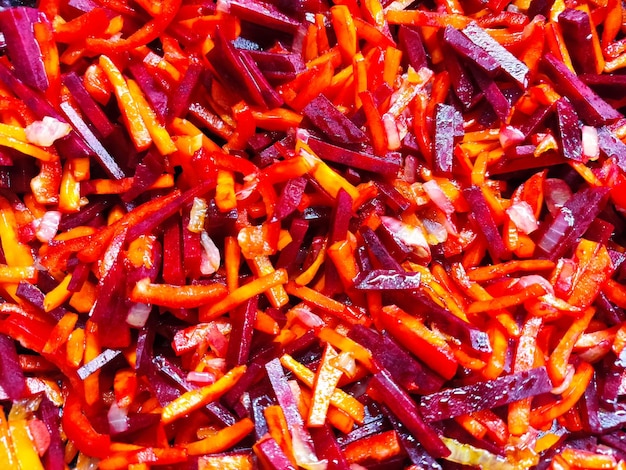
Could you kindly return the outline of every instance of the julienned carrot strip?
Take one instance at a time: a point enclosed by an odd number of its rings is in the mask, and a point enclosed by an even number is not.
[[[171,285],[167,284],[152,284],[149,279],[143,279],[136,283],[130,295],[131,301],[159,305],[174,308],[192,308],[207,304],[223,298],[227,295],[227,289],[223,284],[217,283],[182,286]]]
[[[341,54],[345,63],[351,63],[357,51],[357,32],[350,11],[346,5],[334,5],[330,10],[333,28],[337,37],[339,47],[341,51]]]
[[[356,399],[339,388],[335,388],[330,400],[331,404],[335,406],[346,413],[358,423],[362,425],[364,417],[364,406]],[[298,379],[302,381],[307,387],[312,388],[315,380],[315,373],[294,359],[290,355],[286,354],[280,357],[281,365],[295,374]]]
[[[149,131],[141,115],[141,112],[137,103],[130,92],[129,87],[124,77],[113,61],[105,55],[101,55],[99,61],[99,65],[112,86],[112,90],[116,97],[127,127],[129,131],[134,144],[138,151],[145,150],[152,144],[152,139]]]
[[[420,10],[404,10],[400,11],[390,10],[386,14],[387,21],[391,24],[407,24],[417,26],[425,26],[437,28],[443,28],[447,26],[454,26],[455,28],[462,29],[472,20],[465,16],[457,14],[446,14],[431,12]]]
[[[372,435],[351,443],[346,446],[344,453],[346,460],[350,463],[358,463],[371,460],[378,461],[384,461],[392,457],[400,454],[402,450],[396,431],[392,430]]]
[[[533,367],[537,350],[536,339],[542,324],[542,317],[529,317],[522,328],[514,358],[513,372],[519,372],[529,370]],[[530,412],[532,399],[523,399],[509,405],[507,422],[510,433],[517,436],[522,435],[528,430],[530,416]]]
[[[163,155],[168,155],[176,151],[177,149],[175,144],[165,127],[158,121],[156,114],[150,106],[143,94],[140,87],[134,80],[128,79],[127,85],[131,95],[137,106],[140,115],[154,143],[159,151]]]
[[[486,366],[482,371],[482,375],[487,379],[494,379],[501,374],[506,364],[506,359],[508,348],[508,340],[504,328],[498,323],[492,320],[487,330],[490,340],[492,351]]]
[[[256,279],[247,284],[243,285],[231,292],[220,300],[209,307],[201,310],[199,314],[202,321],[208,321],[221,315],[243,302],[272,288],[286,283],[288,278],[287,273],[284,269],[279,269],[271,273]]]
[[[554,261],[536,259],[538,260],[514,260],[494,265],[478,267],[468,270],[467,274],[469,279],[473,281],[485,281],[501,277],[520,271],[541,271],[553,269],[555,265]]]
[[[289,427],[281,407],[278,405],[271,405],[262,410],[267,423],[269,433],[281,448],[286,455],[295,466],[296,463],[293,454],[293,449],[291,435],[289,431]]]
[[[212,454],[222,452],[232,447],[248,435],[254,428],[254,424],[252,420],[248,418],[244,418],[233,425],[222,429],[200,441],[196,441],[186,445],[188,455],[199,455]]]
[[[574,406],[584,393],[593,376],[594,371],[592,366],[586,362],[581,362],[576,371],[570,385],[565,392],[561,394],[561,399],[553,403],[543,405],[531,411],[530,424],[536,428],[540,428],[562,415]]]
[[[70,312],[68,312],[58,322],[53,329],[44,347],[43,352],[46,353],[54,353],[60,346],[66,342],[69,336],[74,329],[75,326],[78,319],[78,315]]]
[[[184,393],[163,407],[161,414],[163,424],[167,424],[188,414],[215,400],[232,388],[243,374],[246,370],[246,366],[237,366],[229,371],[214,383],[201,388],[192,390]]]
[[[16,459],[21,468],[27,468],[35,470],[44,470],[44,467],[39,456],[29,432],[27,420],[23,418],[13,419],[9,416],[8,424]]]
[[[569,359],[575,344],[578,339],[588,327],[595,313],[595,308],[590,307],[585,311],[583,315],[576,319],[564,334],[556,347],[552,352],[548,361],[547,368],[549,374],[555,386],[561,384],[567,373],[567,367],[569,363]]]
[[[355,421],[349,415],[338,408],[332,406],[327,410],[326,418],[329,424],[336,429],[346,434],[350,433],[354,429]],[[305,388],[299,388],[299,395],[300,399],[299,406],[302,416],[308,416],[312,400],[312,394],[310,390]]]
[[[487,300],[479,300],[469,305],[467,309],[468,313],[474,313],[497,310],[504,309],[515,306],[520,305],[529,299],[535,298],[546,294],[545,287],[539,284],[532,284],[515,294],[498,297]]]
[[[248,260],[248,264],[251,268],[257,277],[269,275],[275,272],[274,266],[268,256],[256,256],[253,258]],[[287,304],[289,300],[287,293],[283,285],[278,285],[267,290],[265,294],[273,307],[279,308]]]
[[[331,346],[327,344],[320,364],[316,373],[313,389],[313,394],[308,416],[307,421],[307,425],[311,427],[316,427],[323,426],[326,421],[326,417],[330,404],[331,397],[343,373],[340,369],[336,368],[332,363],[333,359],[337,358],[338,354]]]

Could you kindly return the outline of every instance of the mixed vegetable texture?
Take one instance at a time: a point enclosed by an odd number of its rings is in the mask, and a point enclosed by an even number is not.
[[[314,0],[43,0],[0,10],[0,463],[23,470],[188,468],[211,469],[626,469],[626,117],[626,13],[620,0]]]

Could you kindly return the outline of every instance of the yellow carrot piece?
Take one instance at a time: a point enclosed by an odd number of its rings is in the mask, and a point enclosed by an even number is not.
[[[227,212],[237,207],[237,202],[235,193],[234,176],[231,171],[223,170],[218,170],[216,191],[215,196],[215,201],[218,208],[221,212]]]
[[[57,286],[46,294],[44,298],[44,310],[48,312],[60,306],[70,298],[73,293],[67,289],[70,282],[72,278],[72,274],[68,274]]]
[[[351,63],[357,51],[357,36],[356,27],[352,16],[349,9],[346,5],[336,5],[330,8],[332,25],[336,35],[341,54],[345,63]]]
[[[338,356],[337,352],[328,344],[327,344],[320,364],[316,373],[313,389],[313,395],[307,421],[308,426],[313,427],[323,426],[326,420],[326,416],[330,405],[330,399],[343,373],[341,370],[332,365],[332,360]]]
[[[234,290],[221,300],[212,305],[206,309],[200,308],[199,316],[201,321],[209,321],[225,313],[240,304],[251,298],[264,292],[273,287],[287,283],[288,277],[286,270],[279,269],[274,272],[258,278]]]
[[[111,84],[125,123],[134,145],[139,152],[145,150],[153,143],[148,129],[143,119],[138,105],[130,92],[128,85],[122,73],[110,58],[105,55],[101,55],[99,59],[99,65]]]
[[[291,435],[288,424],[284,415],[282,408],[278,405],[271,405],[264,409],[263,413],[267,423],[269,433],[278,444],[286,455],[295,466],[296,463],[293,455],[293,451]]]
[[[247,368],[242,365],[232,369],[212,384],[186,392],[163,407],[161,414],[163,423],[168,424],[204,406],[220,397],[236,384]]]
[[[248,260],[247,261],[249,265],[257,277],[269,275],[275,272],[274,266],[268,256],[261,255]],[[278,285],[267,290],[265,294],[273,307],[278,308],[286,305],[289,301],[288,295],[283,285]]]
[[[38,273],[37,269],[33,266],[16,266],[0,265],[0,283],[19,283],[20,281],[24,281],[34,283],[37,281]]]
[[[365,416],[363,404],[353,397],[339,388],[335,388],[330,399],[330,403],[353,418],[356,423],[362,424]],[[284,354],[280,359],[282,365],[293,373],[301,381],[310,388],[314,387],[315,373],[294,359],[289,354]]]
[[[48,339],[43,349],[43,353],[53,353],[62,345],[66,342],[74,328],[78,319],[78,315],[69,311],[60,319],[52,330]]]
[[[17,468],[32,470],[45,470],[36,449],[35,445],[30,436],[28,429],[28,423],[26,419],[9,419],[8,423],[15,455],[17,459]]]
[[[248,418],[244,418],[230,426],[226,427],[203,439],[186,445],[188,455],[199,455],[217,453],[225,451],[232,447],[244,438],[254,430],[254,422]]]
[[[0,461],[8,468],[17,468],[17,458],[14,451],[9,427],[5,413],[3,408],[0,407]]]
[[[34,259],[30,248],[19,241],[17,223],[14,212],[9,202],[4,198],[0,196],[0,239],[6,260],[9,266],[30,266],[34,265]]]
[[[127,80],[128,87],[132,97],[135,101],[139,110],[140,114],[155,145],[162,155],[168,155],[176,151],[177,148],[166,128],[160,123],[154,111],[144,96],[138,84],[132,79]]]

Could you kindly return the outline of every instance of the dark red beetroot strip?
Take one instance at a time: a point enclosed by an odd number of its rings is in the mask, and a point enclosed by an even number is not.
[[[359,144],[368,140],[367,135],[357,127],[341,112],[336,108],[330,100],[323,95],[322,94],[310,101],[308,105],[303,108],[302,113],[315,127],[331,140],[341,145],[354,145]]]
[[[507,50],[475,22],[472,22],[462,30],[466,37],[492,57],[499,65],[499,67],[521,87],[526,89],[530,72],[527,66]]]
[[[595,55],[592,43],[589,39],[592,34],[592,28],[590,19],[588,14],[584,11],[572,8],[567,8],[558,15],[558,23],[561,28],[566,45],[571,57],[574,67],[578,74],[587,73],[596,73],[596,66]]]
[[[296,469],[276,441],[272,437],[268,435],[255,444],[255,448],[263,457],[264,464],[275,470],[296,470]]]
[[[463,66],[454,52],[449,46],[443,43],[444,57],[444,63],[452,84],[453,91],[465,109],[469,109],[475,105],[480,96],[476,87],[471,79],[467,68]]]
[[[545,367],[541,367],[518,373],[499,377],[493,380],[473,384],[457,388],[447,389],[422,397],[420,405],[420,410],[425,421],[438,421],[468,414],[485,409],[492,409],[515,401],[549,392],[552,388],[552,384],[547,374]]]
[[[421,469],[440,470],[442,467],[433,457],[426,452],[422,444],[410,433],[406,427],[391,411],[388,407],[383,405],[380,409],[389,421],[399,437],[402,447],[403,447],[412,463]]]
[[[306,220],[298,218],[293,220],[289,230],[292,240],[281,252],[275,266],[277,268],[285,268],[291,274],[296,271],[297,267],[296,266],[297,256],[302,246],[309,227],[309,222]]]
[[[34,35],[33,25],[41,20],[38,10],[26,7],[7,8],[0,13],[0,29],[4,35],[4,39],[9,57],[13,66],[15,75],[28,85],[41,91],[48,89],[49,83],[42,57],[42,53]]]
[[[67,312],[63,307],[58,307],[48,312],[45,312],[44,301],[45,294],[36,286],[27,282],[23,281],[18,284],[16,291],[16,296],[38,309],[42,313],[49,315],[53,319],[58,322]]]
[[[479,68],[473,67],[472,69],[474,77],[485,98],[501,122],[506,122],[511,110],[511,104],[498,85],[495,81],[481,70]]]
[[[583,162],[581,125],[577,115],[571,103],[566,97],[562,97],[556,103],[556,110],[561,148],[564,157],[577,162]]]
[[[159,118],[163,123],[166,122],[167,116],[169,99],[167,93],[159,87],[152,75],[147,70],[143,63],[131,62],[128,66],[128,70],[139,86]]]
[[[21,399],[26,389],[26,381],[20,364],[14,340],[4,334],[0,334],[0,386],[6,393],[9,398],[14,401]]]
[[[606,126],[602,126],[597,129],[598,135],[598,141],[600,149],[607,157],[612,158],[623,171],[626,171],[626,145]]]
[[[548,220],[540,227],[537,240],[537,246],[538,254],[542,255],[551,260],[555,260],[564,255],[587,229],[602,210],[605,205],[601,203],[610,190],[605,187],[600,188],[592,187],[577,192],[568,200],[555,216],[549,216]]]
[[[96,159],[108,175],[114,179],[119,179],[126,176],[124,172],[110,154],[104,147],[99,140],[93,133],[89,127],[69,103],[63,102],[59,105],[76,132],[82,137],[93,152]]]
[[[622,118],[622,114],[615,109],[602,99],[592,90],[574,73],[551,53],[547,53],[542,59],[542,63],[548,74],[554,83],[556,89],[559,93],[568,97],[572,102],[579,116],[586,122],[592,125],[601,125]]]
[[[511,255],[506,248],[490,210],[488,205],[480,188],[476,186],[471,186],[463,190],[463,194],[469,204],[472,218],[475,226],[483,235],[487,241],[488,249],[494,263],[496,263],[501,260],[509,259]]]
[[[399,213],[404,211],[410,208],[411,202],[404,197],[394,186],[387,182],[383,181],[375,181],[374,183],[379,190],[381,194],[384,198],[386,203],[394,212]]]
[[[42,463],[47,470],[63,470],[66,468],[64,446],[61,439],[60,428],[60,417],[59,410],[44,393],[38,411],[40,418],[45,425],[50,437],[50,443],[46,453],[44,454]]]
[[[413,67],[414,70],[418,71],[423,67],[428,67],[428,61],[421,35],[413,29],[404,25],[400,25],[398,32],[398,38],[399,48],[403,53],[409,65]]]
[[[252,102],[262,107],[266,106],[265,100],[260,90],[248,69],[243,62],[240,51],[238,51],[219,29],[214,38],[214,48],[207,54],[207,58],[215,70],[220,81],[225,87],[237,95],[244,93],[244,97],[247,101]]]
[[[109,363],[121,354],[121,350],[106,349],[93,359],[79,368],[77,371],[77,373],[81,380],[85,380],[89,376]]]
[[[276,204],[274,214],[274,220],[283,220],[297,210],[303,196],[307,181],[304,177],[299,177],[288,180],[285,184]]]
[[[93,99],[84,86],[82,81],[75,72],[70,72],[63,77],[63,83],[68,89],[82,112],[97,131],[100,138],[104,139],[111,135],[114,130],[114,126],[106,115]]]
[[[449,45],[454,51],[462,57],[468,59],[487,74],[493,76],[500,68],[500,64],[490,55],[481,48],[475,44],[462,32],[450,26],[446,26],[443,38],[445,43]]]
[[[387,371],[382,371],[373,375],[369,384],[382,399],[383,403],[388,407],[424,447],[427,452],[434,458],[439,458],[448,456],[450,451],[441,440],[435,430],[425,423],[417,406],[411,397],[395,383]]]
[[[368,272],[360,272],[354,280],[355,288],[361,290],[411,290],[418,289],[421,284],[421,276],[419,272],[399,272],[395,270],[378,269]]]
[[[273,29],[293,35],[297,33],[301,23],[287,16],[272,4],[256,0],[232,0],[229,4],[231,13],[246,21],[259,25],[265,28]]]
[[[371,351],[375,361],[379,362],[381,366],[387,369],[397,383],[410,392],[424,394],[434,393],[440,389],[445,380],[414,358],[387,335],[381,334],[361,325],[355,325],[350,331],[348,336],[355,341]]]
[[[281,364],[277,357],[265,364],[265,369],[278,402],[281,407],[288,425],[292,427],[296,426],[302,428],[304,424],[301,416],[299,413],[296,400],[289,386]]]
[[[442,175],[451,175],[453,168],[453,158],[454,140],[458,133],[459,123],[462,131],[462,117],[458,115],[456,109],[450,105],[440,103],[436,105],[435,124],[434,147],[435,157],[433,163],[433,170],[435,174]]]
[[[368,252],[373,265],[385,270],[400,272],[405,272],[401,265],[397,262],[387,249],[373,230],[367,226],[362,226],[359,230],[359,232],[363,238]]]
[[[270,109],[280,107],[284,102],[280,94],[274,89],[256,63],[250,56],[244,53],[246,51],[240,51],[240,57],[248,73],[253,79],[257,87],[258,87],[265,102],[266,107]]]
[[[167,117],[168,121],[170,121],[176,117],[181,117],[186,113],[189,108],[194,90],[198,84],[203,68],[201,64],[194,62],[190,64],[182,78],[175,88],[172,91],[172,95],[168,101],[170,106],[169,107]]]
[[[342,188],[337,195],[336,203],[333,209],[331,227],[329,237],[329,241],[331,244],[338,241],[345,240],[347,236],[351,219],[353,215],[352,207],[353,203],[352,197]]]
[[[583,425],[586,431],[594,434],[598,434],[602,433],[602,426],[600,422],[598,413],[600,404],[597,387],[597,374],[594,374],[582,397],[580,404],[581,417],[583,421]]]
[[[148,151],[136,168],[131,187],[130,189],[121,195],[121,199],[126,202],[132,201],[149,189],[151,185],[155,183],[165,170],[165,166],[163,162],[163,158],[157,150],[153,148]]]
[[[310,135],[307,142],[311,149],[321,158],[325,161],[337,163],[376,174],[380,174],[384,177],[395,177],[400,169],[400,158],[381,158],[369,153],[359,152],[334,145],[323,141]]]
[[[315,449],[319,459],[328,461],[328,469],[339,470],[349,470],[350,466],[346,460],[341,448],[338,443],[334,433],[327,423],[324,426],[316,428],[311,428],[310,432],[315,445]]]
[[[257,295],[240,306],[234,309],[231,313],[232,328],[228,343],[228,349],[226,355],[226,364],[229,369],[238,365],[246,364],[248,360],[250,352],[254,325],[258,304],[258,297]]]

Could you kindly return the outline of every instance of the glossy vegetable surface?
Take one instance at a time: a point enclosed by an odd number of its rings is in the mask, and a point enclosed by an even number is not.
[[[625,106],[626,31],[621,1],[515,0],[410,2],[402,0],[269,0],[40,0],[35,7],[21,6],[0,10],[0,373],[0,463],[22,469],[102,468],[287,469],[626,468],[626,272],[626,131]]]

